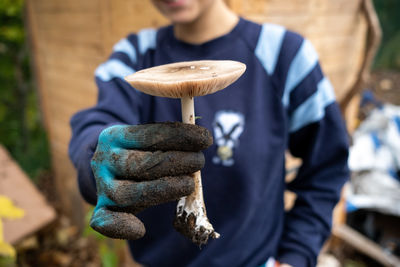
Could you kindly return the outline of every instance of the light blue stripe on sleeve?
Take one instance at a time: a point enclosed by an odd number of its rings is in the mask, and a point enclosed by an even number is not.
[[[320,120],[325,116],[325,108],[329,105],[335,101],[335,97],[334,90],[330,82],[327,78],[322,79],[317,86],[317,91],[311,96],[294,111],[290,120],[290,132],[294,132],[302,128],[307,125]]]
[[[305,39],[297,54],[293,60],[289,68],[287,79],[286,79],[282,102],[285,107],[289,107],[289,102],[290,94],[295,87],[311,72],[318,62],[318,55],[315,50],[310,41]]]
[[[119,60],[115,59],[112,59],[102,64],[97,68],[95,72],[95,76],[102,80],[102,81],[107,82],[113,79],[114,78],[119,78],[123,79],[126,76],[131,74],[135,72],[136,71]]]
[[[139,50],[140,54],[144,54],[150,49],[155,49],[156,45],[156,42],[157,30],[153,29],[144,29],[138,33],[138,42]]]
[[[123,39],[122,39],[117,43],[114,45],[113,50],[115,52],[120,52],[125,54],[128,55],[129,58],[134,65],[137,61],[137,58],[136,51],[133,45],[125,38]]]
[[[269,75],[272,75],[275,69],[276,65],[280,52],[282,44],[283,39],[286,31],[284,27],[278,25],[270,24],[263,24],[255,52],[256,55],[265,69]]]

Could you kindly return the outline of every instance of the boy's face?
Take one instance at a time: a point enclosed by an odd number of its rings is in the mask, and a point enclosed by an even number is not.
[[[207,8],[211,6],[211,5],[215,0],[152,0],[152,2],[158,10],[174,24],[183,24],[190,23],[194,21],[200,17]]]

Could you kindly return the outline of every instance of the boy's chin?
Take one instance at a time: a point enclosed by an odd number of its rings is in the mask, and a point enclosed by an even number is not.
[[[197,17],[191,14],[189,13],[191,12],[183,12],[180,14],[170,14],[166,17],[171,21],[172,24],[189,24],[195,21]]]

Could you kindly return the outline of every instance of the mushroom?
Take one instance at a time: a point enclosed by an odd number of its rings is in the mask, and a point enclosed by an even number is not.
[[[194,101],[194,96],[202,96],[214,93],[225,88],[238,79],[244,72],[246,68],[245,64],[239,62],[227,60],[204,60],[200,61],[180,62],[150,68],[139,71],[126,77],[125,80],[138,90],[151,95],[156,96],[174,98],[181,98],[182,120],[184,123],[195,124]],[[200,171],[193,174],[195,185],[195,190],[191,195],[182,198],[178,201],[176,218],[174,224],[175,228],[184,235],[200,246],[207,243],[209,237],[216,238],[221,237],[214,229],[207,217],[203,197],[201,177]]]

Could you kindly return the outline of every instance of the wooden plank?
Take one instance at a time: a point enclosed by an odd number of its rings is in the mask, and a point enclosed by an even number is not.
[[[6,242],[14,244],[20,241],[25,237],[40,229],[55,219],[56,215],[55,211],[46,201],[42,194],[35,187],[27,176],[10,156],[4,147],[0,146],[0,194],[11,199],[16,206],[23,209],[25,213],[23,219],[13,220],[3,220],[4,230],[4,237]]]
[[[279,24],[285,26],[290,29],[296,31],[301,32],[300,29],[306,29],[307,26],[311,24],[312,20],[309,16],[300,13],[295,15],[287,16],[289,17],[284,17],[280,15],[272,15],[268,16],[264,14],[247,13],[245,16],[247,19],[260,23],[266,22],[270,23]]]
[[[97,88],[95,84],[93,75],[87,76],[91,79],[81,80],[75,82],[67,77],[59,77],[61,75],[55,71],[46,76],[49,88],[49,92],[60,101],[63,99],[58,96],[65,97],[66,103],[71,104],[70,100],[71,101],[78,100],[78,97],[82,99],[88,103],[87,105],[93,104],[97,97]],[[75,85],[75,87],[71,87],[71,85]],[[82,76],[77,76],[78,79]]]
[[[359,251],[370,257],[374,259],[380,263],[386,266],[400,266],[400,259],[392,254],[389,254],[385,251],[377,244],[351,228],[348,226],[343,224],[341,225],[335,225],[332,230],[333,235],[339,238]]]
[[[51,141],[52,143],[52,157],[56,160],[55,163],[58,164],[64,168],[69,168],[63,163],[66,163],[61,160],[65,160],[67,157],[68,164],[66,165],[69,165],[71,163],[68,157],[67,151],[68,145],[68,144],[58,140],[55,139]],[[75,178],[74,180],[73,178],[74,182],[76,182]],[[60,170],[59,168],[58,171]]]
[[[55,58],[54,61],[61,57],[65,57],[69,58],[72,57],[80,59],[80,63],[84,63],[88,60],[100,63],[104,59],[103,54],[103,44],[98,40],[93,41],[84,45],[82,43],[74,42],[66,42],[58,39],[44,38],[43,37],[42,44],[38,46],[38,52],[43,54],[43,55],[47,60]],[[58,60],[58,64],[61,62]]]
[[[301,13],[311,13],[320,15],[324,15],[332,13],[349,13],[353,14],[358,10],[362,0],[354,0],[350,1],[346,0],[326,1],[317,1],[319,0],[309,1],[293,0],[289,3],[284,1],[276,0],[254,0],[250,1],[246,0],[231,0],[227,1],[234,11],[241,14],[256,13],[265,14],[269,15],[273,13],[281,14],[285,16],[289,14],[286,13],[294,14]]]
[[[65,124],[63,124],[67,131],[58,135],[58,138],[53,138],[51,141],[51,146],[52,156],[53,158],[58,155],[64,155],[67,150],[68,152],[69,141],[71,137],[70,128],[65,126]],[[60,166],[64,167],[65,165],[65,160],[66,160],[70,161],[69,157],[65,156],[62,161],[55,162],[54,164],[60,164],[58,165],[54,165],[57,167],[57,171],[60,171]],[[75,180],[76,183],[76,177],[71,177],[71,179]],[[57,129],[57,131],[61,132],[62,131]]]
[[[68,89],[68,86],[72,90],[79,90],[80,88],[75,86],[70,86],[80,82],[79,86],[85,85],[86,86],[91,86],[91,87],[95,85],[95,78],[94,71],[97,65],[93,64],[89,65],[88,68],[84,68],[82,65],[78,64],[76,65],[76,69],[72,68],[74,65],[69,65],[62,66],[62,63],[58,66],[53,64],[47,64],[46,66],[48,70],[44,77],[50,80],[50,82],[55,81],[53,82],[59,85],[64,83],[63,87]],[[57,90],[57,88],[53,88],[52,90]],[[59,81],[55,80],[55,79],[59,78]],[[78,70],[82,68],[81,72]],[[86,88],[82,88],[84,90]]]
[[[286,17],[279,14],[272,14],[268,16],[264,14],[259,14],[249,13],[245,17],[258,22],[261,23],[265,22],[274,23],[286,26],[290,29],[300,33],[306,35],[314,33],[315,35],[320,34],[324,35],[337,34],[351,34],[353,30],[357,29],[359,25],[359,19],[352,14],[337,14],[326,16],[310,16],[306,14],[302,13],[290,15],[290,17]]]
[[[78,75],[78,73],[89,73],[88,67],[82,67],[89,58],[95,58],[97,54],[102,54],[104,48],[99,45],[101,34],[100,29],[96,28],[96,20],[100,20],[99,14],[93,13],[86,16],[81,10],[79,13],[64,12],[60,9],[52,11],[56,13],[45,14],[41,13],[37,8],[39,4],[45,2],[40,0],[36,1],[29,1],[31,8],[29,12],[33,14],[30,23],[35,27],[37,42],[35,54],[37,64],[40,65],[40,70],[37,74],[41,81],[40,87],[42,101],[46,103],[45,112],[47,119],[49,136],[51,140],[61,137],[64,141],[62,148],[64,155],[61,159],[55,157],[59,152],[54,149],[55,145],[54,142],[50,142],[53,163],[56,180],[55,178],[56,191],[60,193],[61,202],[63,207],[63,211],[72,219],[75,225],[81,225],[84,214],[82,206],[82,200],[77,189],[74,170],[66,154],[70,131],[68,128],[69,114],[61,122],[64,126],[62,129],[66,132],[62,135],[57,130],[57,126],[54,122],[54,117],[57,117],[58,111],[57,105],[65,101],[60,99],[55,99],[52,90],[57,90],[60,86],[61,79],[58,83],[49,83],[51,79],[48,74],[49,70],[56,69],[70,69],[73,75],[69,77],[71,88],[75,88],[72,82]],[[73,62],[80,62],[81,68],[73,68],[78,66],[69,64]],[[68,4],[72,1],[57,1],[61,8],[62,3]],[[47,4],[57,3],[52,1],[47,1]],[[100,61],[100,56],[94,60]],[[95,90],[94,83],[91,87]],[[76,107],[76,102],[71,105]],[[72,59],[78,59],[78,61],[70,60]]]
[[[60,83],[64,83],[66,79],[71,81],[70,86],[74,82],[79,82],[83,81],[90,82],[94,85],[95,77],[95,70],[99,64],[98,62],[100,58],[95,60],[90,60],[84,61],[84,59],[70,57],[70,61],[64,61],[68,59],[68,56],[60,56],[59,59],[54,56],[52,57],[44,57],[43,63],[45,66],[47,71],[45,74],[47,78],[56,77],[61,79]],[[71,86],[72,89],[76,86]]]
[[[236,2],[236,6],[240,8],[240,10],[234,10],[242,14],[256,13],[269,15],[274,14],[279,14],[283,16],[287,16],[296,14],[300,13],[307,14],[320,15],[324,15],[327,13],[341,13],[345,12],[354,14],[359,8],[361,0],[355,0],[349,1],[345,0],[327,1],[311,0],[307,1],[297,0],[291,0],[289,4],[287,1],[275,0],[254,0],[250,1],[246,0],[241,0],[241,6]]]
[[[56,140],[60,140],[60,137],[65,137],[69,138],[71,130],[69,124],[70,119],[73,114],[78,110],[64,110],[57,112],[57,114],[53,117],[51,121],[55,127],[53,131],[55,141]],[[69,139],[68,141],[64,143],[68,143]]]
[[[85,31],[77,32],[74,37],[74,29],[71,30],[64,36],[58,31],[56,29],[52,29],[47,31],[44,30],[39,33],[42,41],[39,48],[46,50],[48,44],[57,43],[65,43],[65,46],[69,44],[73,46],[90,46],[95,47],[98,45],[98,41],[101,37],[100,33],[94,34],[89,31]]]
[[[98,22],[100,21],[100,15],[98,12],[90,13],[82,13],[84,12],[76,13],[72,12],[58,13],[49,13],[43,14],[36,10],[33,10],[35,14],[40,14],[40,16],[36,16],[37,31],[38,31],[41,38],[47,41],[41,42],[41,45],[45,46],[49,40],[56,40],[71,43],[87,44],[99,42],[101,35],[101,30],[98,26]]]
[[[76,12],[89,13],[98,12],[99,0],[67,0],[69,1],[61,0],[42,0],[38,1],[34,1],[37,8],[37,12],[40,12],[41,14],[48,13],[72,12]]]
[[[370,70],[382,39],[382,32],[379,21],[378,17],[375,11],[373,1],[371,0],[364,0],[362,7],[368,27],[368,37],[366,43],[366,49],[364,53],[364,59],[359,73],[358,78],[351,89],[343,100],[341,104],[341,108],[345,109],[355,95],[360,93],[363,89],[369,78]]]
[[[359,120],[358,116],[360,108],[361,96],[362,95],[357,95],[357,96],[353,98],[351,102],[349,104],[344,115],[346,121],[347,129],[351,136],[359,125]]]
[[[346,76],[346,70],[340,70],[336,72],[337,73],[333,72],[329,73],[329,78],[332,83],[332,84],[335,89],[336,99],[340,102],[342,101],[347,92],[354,82],[355,78],[354,77]],[[344,80],[343,77],[347,77]]]
[[[149,1],[112,0],[108,0],[109,4],[108,17],[109,15],[108,26],[105,30],[104,35],[109,37],[109,41],[106,45],[107,52],[111,50],[112,45],[121,38],[132,32],[136,32],[143,28],[156,27],[167,24],[168,22],[152,5]],[[132,14],[136,14],[133,17]]]
[[[53,42],[51,41],[63,42],[71,44],[90,45],[94,45],[98,44],[98,41],[101,37],[100,32],[96,32],[91,29],[81,29],[79,30],[75,28],[71,27],[65,27],[63,32],[55,28],[41,29],[40,35],[44,36],[43,41]],[[46,47],[46,43],[42,43],[43,47]]]
[[[59,151],[57,152],[63,151],[63,153],[66,153],[69,143],[71,136],[71,130],[68,124],[59,122],[54,126],[60,126],[60,128],[54,129],[55,133],[57,133],[56,137],[51,139],[51,147],[52,151]]]
[[[43,118],[45,128],[49,131],[50,127],[47,121],[48,116],[47,112],[48,108],[47,106],[48,102],[48,98],[45,90],[43,90],[45,83],[42,78],[42,56],[39,51],[39,48],[41,44],[41,41],[39,33],[39,28],[37,24],[37,14],[35,9],[35,5],[33,4],[32,0],[26,2],[26,10],[27,18],[26,27],[28,28],[29,46],[31,53],[33,70],[36,84],[38,88],[41,113]]]
[[[58,190],[62,190],[64,199],[69,202],[69,206],[73,209],[70,216],[73,221],[77,222],[78,226],[84,227],[83,223],[84,223],[83,219],[85,215],[84,202],[82,197],[79,192],[78,187],[76,180],[76,174],[75,170],[70,161],[68,156],[64,153],[60,153],[59,150],[52,150],[53,159],[57,177],[58,176],[65,181],[59,185],[63,187]],[[62,151],[66,151],[65,147]]]
[[[103,0],[105,1],[101,1],[100,8],[101,20],[100,22],[102,40],[103,50],[102,56],[105,58],[108,57],[114,44],[120,39],[125,36],[120,35],[120,36],[113,37],[112,34],[112,24],[113,24],[110,10],[111,10],[113,2],[114,1],[108,0]]]
[[[91,106],[95,104],[97,95],[96,88],[92,84],[90,88],[94,90],[68,90],[69,89],[62,86],[58,86],[59,91],[55,90],[49,90],[48,95],[53,99],[53,103],[49,104],[49,108],[52,112],[53,116],[55,116],[64,110],[72,110],[72,111]],[[89,89],[89,87],[84,88]],[[79,95],[79,97],[76,96]]]
[[[82,197],[79,192],[77,183],[76,178],[76,173],[72,164],[69,159],[67,155],[65,155],[62,157],[55,157],[59,154],[52,150],[52,159],[54,167],[56,178],[57,176],[56,182],[57,192],[61,192],[60,196],[62,203],[65,203],[66,207],[63,207],[65,211],[73,223],[82,229],[84,226],[84,221],[83,219],[85,215],[84,204]],[[67,151],[65,146],[63,151]]]
[[[82,107],[75,105],[71,107],[70,103],[66,102],[65,104],[57,106],[58,105],[53,105],[50,110],[53,114],[49,120],[51,122],[55,125],[59,125],[60,124],[64,125],[68,127],[71,116],[80,110],[84,108],[88,108],[89,107],[88,103],[84,103],[82,104],[83,106]],[[51,137],[54,138],[54,136]],[[54,131],[56,130],[55,128]]]
[[[59,91],[55,90],[48,90],[48,96],[54,101],[49,105],[48,110],[53,116],[50,116],[58,119],[63,118],[66,116],[70,116],[79,110],[93,106],[96,102],[97,90],[94,85],[90,84],[90,89],[89,87],[83,88],[86,90],[70,90],[66,89],[61,85],[58,87]],[[69,117],[62,121],[65,122],[69,122]],[[59,117],[63,115],[64,117]],[[54,120],[49,118],[49,120]],[[80,83],[78,84],[84,84]]]
[[[40,25],[40,30],[58,30],[60,34],[64,35],[67,30],[80,30],[77,33],[90,30],[94,33],[100,32],[99,26],[98,22],[100,21],[100,14],[96,12],[92,13],[82,12],[78,13],[72,12],[65,12],[61,13],[51,13],[41,14],[37,24]],[[73,35],[70,36],[73,37]]]
[[[57,113],[50,121],[54,126],[51,133],[52,134],[51,139],[52,141],[53,139],[58,142],[63,141],[64,144],[68,144],[71,132],[71,130],[69,124],[70,119],[74,113],[82,109],[78,109],[76,110],[58,111]]]
[[[69,138],[70,136],[71,129],[70,128],[69,123],[71,116],[77,112],[82,109],[70,109],[69,110],[67,106],[62,110],[57,112],[57,115],[54,116],[51,121],[56,129],[53,130],[53,134],[55,139],[57,140],[61,140],[60,136],[61,137],[65,137]],[[66,143],[70,142],[67,139],[65,143]]]
[[[332,35],[351,35],[360,26],[360,22],[359,18],[355,17],[354,14],[345,14],[325,16],[323,17],[316,17],[313,21],[313,25],[305,29],[297,28],[301,31],[307,36],[314,35],[316,36],[321,35],[329,36]]]

